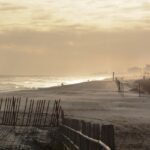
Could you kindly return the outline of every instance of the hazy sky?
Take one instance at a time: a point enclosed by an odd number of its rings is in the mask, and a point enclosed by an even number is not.
[[[73,0],[0,0],[0,74],[54,74],[58,75],[89,74],[102,71],[126,69],[131,66],[137,65],[141,66],[150,63],[150,0]]]

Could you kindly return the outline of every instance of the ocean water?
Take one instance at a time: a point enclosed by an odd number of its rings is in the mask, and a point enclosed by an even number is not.
[[[89,81],[98,80],[103,80],[107,78],[109,78],[109,76],[105,76],[104,75],[100,76],[94,76],[90,77],[86,76],[78,77],[63,77],[45,76],[0,76],[0,92],[18,91],[19,90],[28,90],[32,89],[45,88],[57,86],[59,86],[63,83],[64,85],[73,84]]]

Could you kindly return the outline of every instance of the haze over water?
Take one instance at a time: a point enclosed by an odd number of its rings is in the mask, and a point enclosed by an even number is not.
[[[63,77],[45,76],[0,76],[0,92],[16,91],[21,90],[26,90],[42,88],[46,88],[56,86],[61,86],[62,82],[64,85],[73,84],[89,81],[97,80],[101,80],[105,79],[109,77],[108,75],[105,76],[103,75],[99,76],[90,76],[72,77]]]

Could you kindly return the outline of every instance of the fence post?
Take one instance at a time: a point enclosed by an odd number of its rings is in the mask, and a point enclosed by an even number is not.
[[[113,81],[115,81],[115,72],[113,72]]]
[[[124,96],[125,91],[124,90],[124,84],[122,82],[121,85],[122,96]]]
[[[26,112],[28,102],[28,98],[26,98],[25,106],[23,114],[22,122],[21,125],[23,126],[24,125],[24,121]]]
[[[139,92],[139,97],[141,97],[141,85],[139,81],[139,88],[138,86]]]
[[[101,138],[104,143],[108,145],[111,149],[111,150],[115,150],[115,141],[114,126],[112,125],[102,125],[101,132]]]
[[[101,128],[99,124],[93,124],[93,138],[99,140],[100,138],[100,136]],[[94,144],[94,150],[101,150],[103,148],[97,144]]]
[[[13,103],[12,101],[13,109],[13,124],[15,130],[15,126],[16,114],[15,109],[16,101],[16,100],[13,96]]]

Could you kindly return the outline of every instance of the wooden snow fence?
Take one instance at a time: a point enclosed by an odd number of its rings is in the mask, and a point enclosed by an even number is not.
[[[114,126],[110,124],[98,124],[76,119],[64,117],[64,114],[60,104],[60,100],[51,101],[47,100],[35,100],[33,99],[12,97],[10,98],[4,98],[0,99],[0,125],[7,127],[8,126],[18,126],[42,128],[46,127],[51,128],[56,127],[58,128],[60,132],[59,132],[62,136],[62,140],[61,140],[64,150],[115,150],[115,149]]]
[[[102,124],[102,125],[94,123],[82,121],[82,120],[68,118],[64,118],[62,123],[61,128],[63,140],[63,144],[64,150],[115,150],[115,145],[114,130],[114,126],[112,125],[106,125]]]
[[[49,127],[58,126],[60,121],[61,111],[60,100],[56,100],[53,102],[52,102],[49,100],[43,100],[27,99],[29,98],[24,99],[15,97],[7,98],[1,98],[0,101],[0,125],[11,126],[24,126],[29,127],[27,126],[38,127]]]

